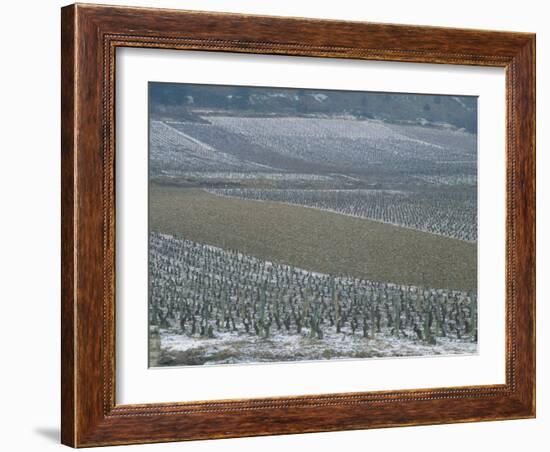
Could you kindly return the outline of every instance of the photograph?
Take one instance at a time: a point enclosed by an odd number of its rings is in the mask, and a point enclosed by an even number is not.
[[[478,214],[478,100],[476,96],[197,84],[148,82],[148,326],[149,330],[148,363],[152,367],[244,364],[354,359],[474,355],[478,349],[477,246]]]

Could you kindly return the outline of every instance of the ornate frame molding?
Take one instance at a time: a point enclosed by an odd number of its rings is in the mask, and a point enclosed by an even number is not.
[[[535,36],[530,34],[286,18],[84,5],[77,4],[62,8],[62,442],[73,447],[367,428],[534,417],[535,411]],[[506,67],[507,143],[506,294],[506,383],[501,385],[216,401],[121,406],[115,404],[115,104],[115,68],[117,47],[138,47],[327,57]]]

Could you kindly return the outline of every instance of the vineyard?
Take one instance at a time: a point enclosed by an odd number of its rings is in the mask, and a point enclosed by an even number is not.
[[[229,153],[211,146],[194,136],[187,134],[171,125],[161,121],[152,121],[150,127],[150,163],[155,171],[165,171],[176,170],[183,168],[190,170],[208,170],[213,171],[226,170],[253,170],[264,169],[263,165],[243,160]]]
[[[367,280],[392,282],[397,284],[425,286],[468,291],[477,288],[477,243],[456,239],[381,222],[283,202],[258,201],[234,197],[218,196],[201,189],[166,186],[153,186],[149,193],[150,230],[230,250],[238,250],[244,254],[258,258],[321,273],[345,275]]]
[[[249,351],[255,361],[286,360],[433,354],[472,353],[476,351],[477,333],[477,298],[474,292],[457,291],[370,281],[343,276],[318,273],[258,259],[238,252],[201,244],[159,233],[151,233],[149,266],[150,280],[149,314],[151,337],[150,344],[159,348],[149,355],[154,357],[152,365],[180,365],[246,362],[252,359],[237,344],[253,344]],[[305,341],[312,347],[295,354],[291,348],[285,354],[273,349],[274,341],[289,345]]]
[[[273,201],[300,205],[358,217],[367,218],[392,224],[468,241],[477,241],[477,218],[475,193],[464,191],[416,191],[376,190],[349,190],[259,189],[240,189],[212,189],[208,191],[219,195],[264,201]]]
[[[477,353],[477,113],[475,99],[395,94],[362,94],[270,88],[158,84],[149,113],[149,357],[151,366],[194,365]]]
[[[475,161],[477,157],[476,136],[464,131],[440,128],[387,124],[381,121],[347,118],[247,117],[210,115],[201,117],[201,121],[152,121],[150,155],[152,175],[159,182],[185,186],[200,186],[218,195],[263,201],[273,201],[294,204],[374,220],[472,242],[477,241],[477,206]],[[382,186],[375,190],[370,188],[381,182]]]
[[[381,121],[346,118],[305,118],[293,117],[257,118],[213,115],[201,117],[201,122],[185,121],[150,121],[150,158],[154,169],[160,171],[252,171],[325,172],[364,172],[371,173],[373,169],[400,173],[401,179],[413,172],[448,175],[474,174],[477,152],[475,135],[462,131],[412,126],[390,125]]]
[[[427,183],[427,184],[439,186],[458,186],[458,185],[475,187],[477,183],[477,176],[469,174],[461,174],[444,176],[434,175],[417,175],[416,178]]]
[[[459,131],[425,132],[426,128],[416,127],[390,126],[380,121],[324,118],[249,118],[213,116],[209,118],[212,123],[230,132],[246,138],[257,145],[311,161],[320,160],[330,164],[339,165],[347,163],[356,165],[384,161],[393,161],[397,163],[412,159],[417,160],[444,160],[448,161],[470,159],[476,154],[475,142],[468,133]]]

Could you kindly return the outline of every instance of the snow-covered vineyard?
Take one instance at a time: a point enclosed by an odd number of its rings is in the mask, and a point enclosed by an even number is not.
[[[350,118],[298,117],[255,117],[204,115],[197,121],[155,120],[151,122],[150,158],[152,175],[162,182],[184,186],[198,185],[215,194],[255,200],[285,202],[375,220],[468,241],[477,241],[477,197],[475,187],[477,183],[476,161],[477,157],[476,136],[466,131],[444,128],[390,124],[382,121]]]
[[[475,287],[477,227],[477,108],[474,98],[375,93],[353,93],[270,88],[158,84],[150,112],[149,145],[150,217],[149,284],[150,355],[152,366],[191,365],[476,353],[477,347],[477,292],[453,291],[447,288],[400,285],[394,282],[462,288]],[[320,238],[316,241],[305,240],[310,227]],[[382,265],[384,255],[392,256],[400,262]],[[446,277],[424,279],[425,271],[432,275],[439,271]],[[411,277],[411,266],[421,273],[417,278]],[[459,276],[455,285],[447,276]],[[346,238],[358,237],[352,244]],[[326,227],[334,228],[323,236]]]
[[[162,234],[150,233],[150,287],[149,318],[150,324],[153,365],[219,364],[223,363],[389,356],[407,356],[431,354],[475,353],[477,340],[477,297],[475,293],[382,283],[317,273],[264,261],[237,252],[204,245]]]
[[[381,121],[325,118],[248,118],[213,116],[208,119],[212,124],[232,133],[245,137],[257,146],[261,146],[308,160],[317,160],[320,154],[325,163],[340,165],[347,163],[356,164],[390,161],[401,164],[411,159],[418,160],[440,160],[443,154],[447,161],[460,161],[475,153],[475,142],[469,133],[458,131],[435,131],[420,127],[392,126]]]
[[[163,121],[155,120],[151,122],[151,161],[154,167],[176,170],[217,171],[249,171],[285,169],[294,172],[302,170],[315,171],[345,170],[356,171],[372,169],[372,165],[387,165],[381,168],[401,169],[403,174],[428,170],[433,173],[461,174],[465,171],[475,174],[475,165],[477,152],[475,136],[465,131],[429,128],[417,126],[390,125],[380,121],[368,120],[287,117],[269,118],[258,118],[223,116],[203,116],[202,122],[184,121]]]
[[[358,217],[366,218],[468,241],[477,241],[477,213],[475,196],[465,192],[429,191],[415,191],[348,189],[315,190],[299,189],[210,189],[209,192],[219,195],[263,201],[273,201],[310,207]]]

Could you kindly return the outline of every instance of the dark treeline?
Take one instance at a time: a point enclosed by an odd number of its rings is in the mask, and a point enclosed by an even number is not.
[[[477,98],[473,96],[458,96],[331,90],[219,85],[168,83],[151,82],[149,86],[149,100],[150,110],[153,115],[168,113],[175,117],[191,119],[194,109],[205,108],[231,110],[241,114],[298,116],[316,114],[352,114],[358,117],[381,119],[392,122],[415,122],[420,118],[435,123],[445,122],[459,128],[464,128],[473,133],[477,133]]]

